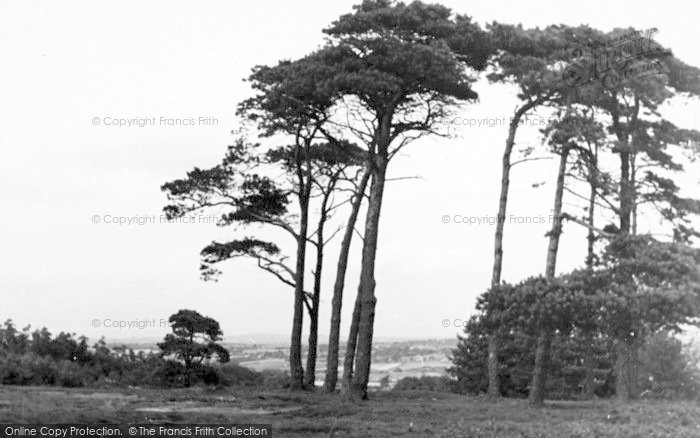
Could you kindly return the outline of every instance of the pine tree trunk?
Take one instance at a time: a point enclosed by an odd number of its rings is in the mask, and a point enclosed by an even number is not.
[[[299,389],[303,388],[303,372],[301,356],[301,342],[303,323],[304,292],[303,286],[304,261],[306,249],[306,239],[298,238],[297,247],[297,254],[294,305],[293,323],[290,350],[290,385],[291,389]],[[303,237],[307,233],[302,227]]]
[[[294,390],[304,389],[304,373],[302,363],[301,339],[302,339],[304,302],[305,298],[304,281],[306,251],[307,243],[310,189],[309,183],[305,183],[304,172],[300,164],[297,164],[297,174],[299,185],[300,223],[297,239],[297,244],[295,274],[295,283],[294,302],[293,323],[290,347],[290,388]],[[301,162],[301,150],[297,147],[297,163]]]
[[[625,126],[620,121],[618,111],[611,111],[613,125],[618,141],[620,164],[619,206],[620,235],[627,236],[633,233],[632,218],[636,202],[635,196],[634,180],[632,160],[633,156],[630,149],[630,133],[634,132],[639,109],[639,98],[635,95],[635,103],[634,112],[628,116],[629,123]],[[638,364],[636,353],[636,342],[630,343],[625,337],[616,340],[616,349],[617,357],[615,366],[616,372],[616,397],[623,400],[632,400],[638,398],[638,388],[636,377]]]
[[[549,233],[549,242],[545,272],[545,276],[549,281],[555,277],[557,256],[560,237],[562,230],[562,218],[563,194],[565,181],[566,167],[568,157],[569,149],[565,147],[561,152],[554,202],[552,227]],[[552,334],[551,329],[545,326],[540,328],[538,335],[536,351],[529,400],[532,405],[539,406],[543,405],[546,394],[547,369],[549,360],[549,353]]]
[[[374,275],[378,237],[378,229],[388,161],[385,147],[384,151],[378,154],[372,170],[372,182],[365,226],[364,241],[362,256],[362,266],[358,294],[360,298],[360,315],[358,329],[354,373],[350,388],[350,394],[353,399],[366,399],[370,373],[374,317],[376,303],[375,288],[376,284]]]
[[[637,364],[634,352],[630,342],[624,339],[617,339],[616,346],[617,357],[615,366],[616,372],[616,397],[621,400],[633,400],[637,398],[636,381],[635,377]],[[632,225],[631,220],[634,202],[630,176],[630,154],[626,150],[626,141],[625,148],[620,154],[621,181],[620,184],[620,210],[619,214],[620,220],[620,235],[628,235],[631,233]]]
[[[500,284],[501,278],[503,254],[503,240],[510,179],[509,174],[511,166],[510,162],[517,126],[515,118],[510,124],[509,133],[502,159],[502,172],[501,187],[494,242],[494,259],[491,285],[496,286]],[[499,364],[498,356],[499,346],[499,338],[495,331],[488,335],[488,358],[487,362],[488,378],[488,395],[492,397],[500,397]]]
[[[639,360],[638,356],[639,352],[639,343],[636,339],[626,340],[617,340],[616,347],[616,363],[615,365],[617,373],[616,386],[616,396],[619,400],[628,401],[638,400],[639,396]]]
[[[310,319],[307,356],[306,365],[306,370],[304,376],[304,383],[305,387],[314,389],[315,383],[315,372],[317,356],[318,340],[318,321],[319,313],[318,309],[319,303],[319,297],[315,294],[312,298],[312,303],[309,315]]]
[[[544,101],[546,97],[540,97],[534,101],[526,103],[517,110],[509,125],[509,130],[502,158],[502,170],[501,187],[494,242],[494,257],[491,286],[496,286],[500,284],[502,270],[504,230],[508,199],[512,151],[514,146],[517,129],[523,116],[531,109]],[[500,397],[500,381],[499,377],[500,367],[498,358],[499,344],[498,333],[489,333],[488,340],[488,358],[487,362],[488,378],[488,395],[492,397]]]
[[[350,389],[352,381],[356,348],[360,317],[361,298],[358,293],[354,306],[348,339],[346,346],[344,361],[343,377],[342,381],[341,392],[346,395],[350,396]]]
[[[537,406],[543,405],[546,394],[546,386],[548,362],[551,344],[551,334],[548,329],[542,329],[538,335],[535,353],[535,366],[533,370],[532,382],[529,397],[530,404]]]
[[[594,234],[595,216],[596,185],[597,183],[597,171],[593,162],[589,167],[589,171],[591,188],[589,196],[588,215],[588,223],[590,227],[588,231],[587,240],[587,250],[586,265],[588,270],[592,271],[594,266],[595,232]],[[584,382],[583,395],[585,399],[592,399],[594,395],[595,385],[594,377],[595,361],[593,346],[593,329],[589,327],[583,331],[584,343]],[[597,151],[595,155],[597,158]]]
[[[595,207],[596,193],[594,183],[592,181],[589,198],[588,213],[588,220],[589,228],[587,238],[587,250],[586,265],[588,270],[592,270],[595,256],[595,241],[596,239],[594,230],[595,222]]]
[[[186,358],[185,359],[185,387],[189,388],[191,386],[192,368],[192,363],[190,359]]]
[[[498,340],[496,334],[490,334],[488,337],[488,395],[491,397],[501,397],[500,388],[499,375],[498,344]]]
[[[631,223],[632,203],[633,203],[630,177],[629,152],[624,152],[620,152],[621,169],[620,186],[620,212],[619,216],[620,220],[620,234],[630,234],[631,228]]]
[[[328,218],[328,201],[334,185],[334,182],[324,194],[321,206],[321,212],[316,233],[317,237],[316,248],[316,264],[314,272],[314,284],[311,311],[310,314],[310,328],[308,342],[308,347],[305,378],[305,385],[311,388],[315,388],[315,373],[317,357],[318,343],[318,324],[320,300],[320,296],[322,288],[322,274],[324,255],[324,232],[325,224]]]
[[[358,187],[351,204],[351,213],[347,223],[342,242],[338,261],[332,301],[331,323],[328,347],[326,375],[324,385],[324,392],[334,392],[336,387],[338,376],[339,345],[342,303],[349,253],[355,226],[366,188],[369,178],[371,172],[365,171],[361,179]]]

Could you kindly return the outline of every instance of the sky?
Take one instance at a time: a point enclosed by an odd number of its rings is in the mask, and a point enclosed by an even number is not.
[[[219,321],[226,336],[288,333],[291,326],[292,291],[245,259],[224,264],[219,282],[203,282],[199,276],[199,251],[212,240],[231,238],[232,231],[215,227],[206,212],[193,223],[165,223],[160,216],[167,199],[159,187],[196,166],[204,169],[219,163],[239,123],[235,116],[236,104],[252,94],[244,79],[253,66],[304,56],[324,43],[321,30],[341,14],[350,12],[354,1],[202,2],[172,0],[147,2],[54,1],[0,2],[0,185],[4,207],[0,219],[0,319],[12,318],[18,326],[47,327],[53,332],[66,331],[107,340],[162,336],[167,332],[166,319],[181,308],[194,309]],[[391,163],[389,178],[414,177],[388,182],[381,219],[377,270],[376,338],[454,338],[473,311],[476,297],[487,288],[491,274],[494,222],[465,223],[463,219],[496,215],[501,157],[507,128],[494,120],[510,117],[517,102],[513,88],[479,81],[474,85],[481,99],[458,112],[463,119],[493,120],[492,126],[453,126],[453,139],[426,138],[408,147]],[[688,64],[700,66],[699,37],[694,2],[592,1],[567,7],[556,1],[504,1],[488,2],[442,1],[447,6],[480,22],[522,23],[525,27],[584,23],[607,31],[615,27],[656,28],[655,39]],[[553,159],[514,166],[505,244],[504,280],[514,281],[543,272],[547,242],[545,238],[552,201]],[[584,230],[566,226],[559,259],[559,272],[580,266],[585,255]],[[330,248],[321,302],[320,333],[326,339],[339,237]],[[681,127],[700,128],[700,104],[692,102],[665,108],[669,118]],[[343,331],[345,335],[359,275],[359,241],[353,245],[345,298]],[[697,165],[680,176],[687,195],[700,195]],[[538,144],[537,123],[523,129],[518,147]],[[575,212],[572,198],[564,203]]]

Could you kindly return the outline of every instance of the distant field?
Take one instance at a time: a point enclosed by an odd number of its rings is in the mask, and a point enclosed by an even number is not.
[[[272,423],[275,437],[374,437],[395,436],[418,437],[663,437],[700,437],[700,404],[696,402],[673,402],[647,401],[623,405],[612,401],[588,402],[550,402],[542,409],[530,408],[523,400],[507,400],[492,402],[485,398],[426,392],[384,392],[375,394],[372,400],[358,404],[347,402],[337,395],[275,391],[256,391],[249,388],[158,390],[134,389],[123,390],[105,389],[98,390],[0,386],[0,422],[87,423],[187,423]]]
[[[435,360],[425,361],[408,360],[401,362],[383,363],[381,362],[372,364],[369,382],[372,387],[378,387],[381,379],[388,375],[392,386],[401,379],[408,377],[435,376],[446,376],[448,367],[452,365],[446,358],[440,361]],[[288,370],[289,366],[288,360],[284,359],[269,358],[260,360],[241,362],[240,365],[258,371],[269,370],[284,371]],[[325,360],[321,359],[317,361],[316,373],[318,386],[323,385],[323,380],[326,370],[326,364]],[[339,365],[339,374],[342,375],[343,367]]]

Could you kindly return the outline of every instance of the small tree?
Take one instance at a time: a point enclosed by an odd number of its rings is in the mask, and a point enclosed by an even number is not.
[[[215,354],[221,363],[229,362],[229,352],[224,347],[217,343],[223,334],[217,321],[212,318],[204,316],[193,310],[180,310],[169,318],[173,332],[173,334],[167,334],[164,339],[158,346],[162,351],[162,357],[173,356],[178,360],[183,361],[185,366],[185,386],[189,387],[191,385],[193,370],[201,365],[204,359],[210,360]]]

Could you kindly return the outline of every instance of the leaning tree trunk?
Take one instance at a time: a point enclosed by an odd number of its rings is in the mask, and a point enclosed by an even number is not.
[[[332,301],[331,323],[328,347],[326,375],[324,385],[324,392],[331,392],[335,391],[338,375],[339,345],[342,303],[349,253],[355,226],[370,174],[368,171],[365,171],[351,203],[351,213],[347,224],[342,242],[338,261]]]
[[[554,278],[556,271],[556,264],[559,242],[562,229],[562,205],[566,168],[569,149],[565,147],[561,153],[555,193],[552,228],[549,233],[549,242],[545,272],[545,277],[549,280]],[[543,405],[545,396],[546,389],[547,371],[552,337],[552,333],[550,328],[545,325],[539,329],[535,354],[535,361],[529,398],[531,404],[537,406]]]
[[[378,237],[378,229],[388,161],[386,147],[382,147],[377,155],[372,171],[372,179],[365,226],[361,273],[358,294],[360,298],[360,315],[358,328],[354,375],[350,387],[350,396],[354,399],[366,399],[370,373],[373,331],[376,301],[375,290],[376,283],[374,275]],[[384,144],[388,147],[388,141]]]
[[[522,117],[531,109],[544,101],[547,98],[543,96],[535,100],[529,102],[517,109],[509,125],[509,130],[502,159],[502,172],[501,187],[494,242],[494,257],[491,286],[497,286],[501,282],[504,230],[507,208],[510,179],[511,159],[512,151],[514,146],[516,133]],[[492,397],[500,397],[499,371],[500,367],[498,356],[499,346],[499,338],[496,331],[488,334],[488,358],[487,362],[488,378],[488,395]]]
[[[358,294],[354,305],[350,328],[345,353],[343,375],[341,390],[342,394],[350,395],[350,389],[352,381],[355,355],[357,343],[357,338],[359,329],[361,298],[359,294]]]
[[[494,259],[491,286],[493,287],[500,284],[501,279],[503,252],[503,240],[510,179],[509,175],[511,166],[510,160],[515,139],[515,135],[519,121],[514,118],[509,127],[509,133],[502,159],[502,171],[501,188],[494,243]],[[488,378],[488,395],[492,397],[500,397],[499,366],[498,354],[499,348],[499,339],[495,330],[488,335],[488,358],[487,362]]]
[[[318,341],[318,324],[321,288],[322,284],[322,273],[324,254],[324,228],[328,218],[327,214],[329,197],[333,189],[334,183],[323,195],[320,217],[318,223],[316,249],[316,264],[314,272],[314,289],[310,314],[310,328],[308,342],[309,343],[307,355],[305,384],[313,389],[315,385],[315,373],[317,357]]]

